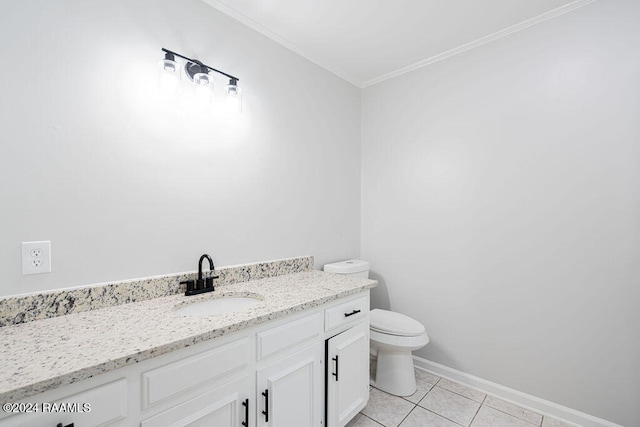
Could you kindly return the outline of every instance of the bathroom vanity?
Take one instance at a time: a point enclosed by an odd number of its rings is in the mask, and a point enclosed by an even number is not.
[[[169,426],[264,427],[343,426],[367,403],[369,390],[369,290],[377,282],[364,279],[353,279],[315,270],[228,285],[210,294],[196,297],[172,296],[1,328],[7,343],[3,351],[14,345],[15,351],[11,358],[27,358],[24,364],[40,364],[41,369],[33,369],[22,380],[20,369],[14,369],[15,385],[2,388],[2,403],[15,402],[21,412],[35,409],[39,412],[1,414],[0,426],[69,426],[77,427],[114,426]],[[244,311],[207,316],[181,316],[175,312],[180,307],[213,298],[238,295],[260,297],[262,302]],[[56,346],[55,327],[76,328],[77,335],[59,329],[61,340]],[[95,329],[103,330],[103,336],[95,336]]]

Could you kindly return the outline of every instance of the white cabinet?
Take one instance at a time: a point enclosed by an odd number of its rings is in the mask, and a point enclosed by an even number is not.
[[[251,386],[252,379],[248,374],[238,379],[209,389],[196,397],[158,414],[142,422],[140,427],[164,427],[168,426],[193,427],[239,427],[244,426],[249,427],[253,425],[251,417],[251,401],[250,396],[253,390]]]
[[[332,427],[343,427],[367,404],[369,393],[369,322],[361,322],[355,326],[327,340],[327,426]]]
[[[246,336],[241,338],[176,360],[170,355],[164,359],[169,362],[145,371],[141,374],[142,408],[155,415],[144,413],[145,418],[139,427],[164,427],[168,426],[193,427],[207,426],[224,427],[252,427],[254,421],[249,407],[255,404],[254,372],[249,367],[251,360],[251,339]]]
[[[368,317],[370,294],[366,291],[319,307],[313,307],[282,319],[206,341],[22,400],[23,403],[38,402],[90,403],[90,412],[0,414],[0,427],[52,427],[74,423],[74,427],[116,426],[121,427],[209,426],[226,427],[343,427],[368,401],[369,332]],[[338,378],[332,375],[337,361]]]
[[[321,340],[322,326],[322,312],[317,312],[310,315],[285,322],[279,325],[261,331],[256,334],[256,338],[257,360],[260,361],[272,356],[289,351],[294,350],[296,346],[300,346]]]
[[[280,358],[276,361],[257,370],[257,394],[259,398],[257,408],[257,427],[318,427],[322,425],[323,412],[322,408],[323,378],[322,360],[324,351],[322,342],[318,342],[289,356]]]
[[[250,358],[250,345],[248,336],[234,341],[160,366],[142,373],[142,407],[146,409],[162,402],[173,402],[190,390],[202,385],[210,388],[216,384],[219,379],[236,372],[245,370],[249,366]]]
[[[367,293],[366,295],[355,298],[326,309],[325,312],[325,331],[335,330],[356,323],[356,322],[368,320],[369,306],[369,294]]]
[[[118,380],[82,391],[82,392],[58,399],[52,402],[36,396],[23,402],[38,404],[37,412],[26,413],[9,417],[0,421],[0,427],[56,427],[59,423],[65,426],[72,424],[76,427],[117,426],[125,425],[127,414],[127,380],[123,378]]]

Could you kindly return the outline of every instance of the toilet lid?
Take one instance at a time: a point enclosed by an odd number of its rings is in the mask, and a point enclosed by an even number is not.
[[[371,330],[383,333],[400,336],[418,336],[426,332],[423,325],[415,319],[399,313],[380,309],[375,309],[370,311],[370,326]]]

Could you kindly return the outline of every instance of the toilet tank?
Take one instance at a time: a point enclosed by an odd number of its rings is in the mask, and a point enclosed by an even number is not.
[[[334,263],[326,264],[324,266],[324,271],[329,272],[346,275],[353,277],[368,278],[369,268],[369,262],[355,259],[351,259]]]

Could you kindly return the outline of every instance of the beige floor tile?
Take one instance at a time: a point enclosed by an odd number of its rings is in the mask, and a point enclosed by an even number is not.
[[[381,427],[381,424],[378,423],[360,413],[359,413],[348,423],[347,423],[346,427]]]
[[[413,395],[409,396],[403,398],[415,404],[417,404],[431,389],[434,385],[419,379],[416,379],[417,390]]]
[[[552,417],[544,416],[543,418],[542,427],[575,427],[576,425]]]
[[[400,425],[400,427],[423,427],[427,426],[432,427],[459,427],[459,425],[436,414],[418,406],[414,408],[414,409]]]
[[[536,425],[510,415],[487,406],[483,405],[476,416],[471,425],[471,427],[532,427]]]
[[[436,386],[419,402],[419,405],[435,413],[465,426],[468,426],[480,406],[480,403],[454,393]]]
[[[441,378],[424,370],[419,368],[415,368],[416,379],[418,380],[418,379],[431,384],[435,385],[440,379]]]
[[[478,402],[482,402],[486,396],[486,394],[463,384],[443,378],[438,382],[438,386]]]
[[[525,409],[513,404],[491,396],[487,396],[484,402],[484,404],[498,410],[514,416],[539,426],[542,420],[542,416],[529,410]]]
[[[369,401],[367,405],[361,412],[375,421],[387,427],[397,427],[400,423],[413,408],[413,404],[399,397],[388,394],[377,389],[373,388],[370,393]]]

